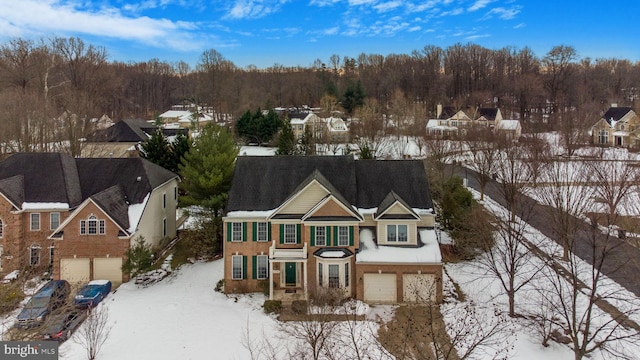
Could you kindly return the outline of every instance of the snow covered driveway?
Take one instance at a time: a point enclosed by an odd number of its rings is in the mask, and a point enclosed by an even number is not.
[[[115,294],[110,294],[100,306],[107,307],[110,321],[114,326],[97,359],[137,359],[172,360],[179,359],[245,359],[250,355],[242,346],[240,340],[248,321],[252,333],[257,332],[274,333],[275,320],[264,314],[261,307],[265,298],[261,295],[228,297],[213,290],[217,282],[223,275],[223,261],[217,261],[183,266],[171,276],[156,284],[145,288],[137,286],[131,282],[121,285]],[[86,359],[85,350],[73,341],[76,334],[60,347],[61,359]]]

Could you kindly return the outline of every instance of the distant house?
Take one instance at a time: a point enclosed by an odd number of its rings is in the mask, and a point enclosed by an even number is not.
[[[470,108],[456,111],[453,107],[443,107],[438,104],[436,115],[436,119],[428,119],[426,127],[427,134],[437,136],[449,136],[461,133],[466,133],[467,129],[476,126],[486,127],[492,129],[495,133],[500,134],[511,140],[516,140],[520,138],[522,130],[521,125],[519,120],[513,120],[503,119],[501,112],[498,108]]]
[[[421,161],[392,161],[356,160],[349,156],[325,156],[247,157],[238,157],[224,219],[224,277],[226,293],[269,291],[269,298],[285,301],[307,299],[323,289],[340,289],[343,295],[375,303],[395,303],[422,301],[440,301],[442,296],[442,259],[434,228],[435,216],[424,167]]]
[[[602,117],[591,127],[590,131],[593,143],[599,145],[622,147],[640,148],[640,120],[637,114],[633,111],[631,107],[618,107],[614,104],[606,111]]]
[[[82,157],[129,157],[138,156],[139,149],[139,145],[149,140],[154,132],[160,130],[169,140],[181,132],[188,136],[188,129],[169,128],[159,127],[147,121],[136,119],[124,119],[107,128],[98,130],[87,137],[82,153]]]
[[[31,268],[51,269],[54,278],[67,280],[71,283],[88,281],[92,279],[106,279],[119,283],[128,280],[128,276],[122,273],[121,268],[126,252],[137,238],[141,238],[152,247],[158,245],[162,239],[175,237],[178,175],[141,158],[75,158],[59,153],[17,153],[0,162],[0,274]]]

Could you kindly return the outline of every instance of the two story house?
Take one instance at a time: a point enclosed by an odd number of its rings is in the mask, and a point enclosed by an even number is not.
[[[592,141],[594,144],[610,146],[640,148],[640,119],[631,107],[619,107],[613,104],[596,123],[591,128]]]
[[[171,172],[142,158],[75,158],[59,153],[17,153],[0,162],[0,276],[15,270],[35,268],[52,271],[54,278],[67,280],[72,283],[88,281],[92,279],[107,279],[117,283],[128,281],[128,275],[121,272],[121,267],[127,250],[140,237],[152,247],[157,246],[163,238],[175,238],[178,176]]]
[[[351,156],[303,156],[255,157],[245,156],[237,159],[224,225],[224,264],[225,292],[230,293],[266,291],[271,299],[287,301],[307,299],[322,288],[340,288],[345,296],[372,302],[390,303],[416,301],[440,301],[442,291],[442,260],[434,228],[435,216],[423,162],[410,160],[394,161],[356,160]]]

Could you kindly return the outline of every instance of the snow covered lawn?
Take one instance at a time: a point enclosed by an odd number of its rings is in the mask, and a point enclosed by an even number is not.
[[[273,332],[275,323],[273,319],[262,312],[263,296],[259,294],[248,296],[228,297],[213,290],[217,281],[223,277],[223,262],[219,260],[214,262],[185,265],[169,277],[158,283],[148,287],[139,287],[131,282],[121,285],[115,294],[110,294],[100,306],[107,307],[110,321],[113,325],[110,335],[98,357],[100,359],[203,359],[207,358],[226,359],[246,359],[249,355],[240,342],[244,328],[249,324],[252,331],[263,328],[266,333]],[[75,343],[73,338],[60,346],[61,359],[86,359],[85,350]]]

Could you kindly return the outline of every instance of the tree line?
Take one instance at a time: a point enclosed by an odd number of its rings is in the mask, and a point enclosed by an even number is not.
[[[110,61],[106,49],[89,44],[78,38],[55,38],[38,41],[15,39],[0,45],[0,103],[3,108],[0,121],[3,151],[51,151],[66,146],[65,151],[78,155],[79,145],[73,142],[92,130],[93,120],[105,114],[115,121],[127,118],[151,119],[174,104],[193,103],[214,107],[217,116],[230,113],[236,120],[248,109],[270,109],[276,106],[324,106],[323,97],[333,97],[341,109],[351,116],[360,108],[378,107],[382,115],[390,115],[392,110],[410,104],[424,117],[434,117],[436,105],[499,107],[506,118],[520,118],[526,127],[560,126],[557,118],[595,118],[612,103],[633,106],[637,100],[640,80],[640,63],[622,59],[580,59],[575,48],[564,45],[556,46],[540,57],[527,48],[506,47],[494,50],[470,43],[453,45],[446,48],[429,45],[408,54],[360,54],[355,58],[333,54],[325,63],[319,58],[308,67],[288,67],[278,64],[262,69],[252,66],[240,68],[214,49],[205,50],[194,67],[183,61],[172,63],[155,59],[144,62],[128,62]]]

